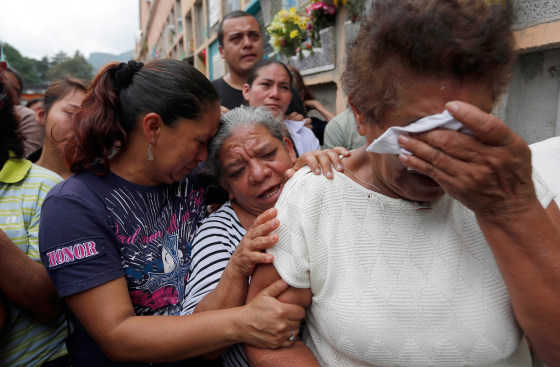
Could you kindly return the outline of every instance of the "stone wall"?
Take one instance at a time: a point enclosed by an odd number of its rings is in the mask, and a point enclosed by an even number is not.
[[[560,84],[560,49],[530,53],[521,55],[516,63],[513,76],[508,93],[503,100],[504,105],[500,112],[499,116],[507,123],[509,127],[526,140],[527,143],[534,143],[560,134],[558,130],[560,126],[558,113]]]
[[[511,0],[514,12],[514,20],[515,28],[522,28],[556,20],[560,20],[560,1],[554,0]]]
[[[508,93],[502,98],[502,102],[495,113],[513,130],[529,143],[540,141],[551,137],[560,135],[560,47],[558,29],[560,29],[560,1],[540,0],[512,0],[514,12],[514,27],[520,54],[514,68],[514,72]]]

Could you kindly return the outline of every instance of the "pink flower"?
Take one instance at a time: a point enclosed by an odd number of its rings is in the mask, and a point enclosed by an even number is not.
[[[325,4],[322,2],[317,2],[313,4],[310,7],[311,10],[317,10],[322,8]]]
[[[336,9],[335,7],[330,5],[324,4],[323,8],[325,12],[331,15],[334,15],[336,13]]]
[[[307,42],[305,44],[306,49],[309,50],[311,49],[311,45]]]
[[[307,30],[311,30],[313,27],[313,26],[312,22],[308,22],[307,25]]]
[[[280,43],[282,47],[283,45],[283,48],[286,44],[286,42],[284,38],[283,37],[280,39]]]

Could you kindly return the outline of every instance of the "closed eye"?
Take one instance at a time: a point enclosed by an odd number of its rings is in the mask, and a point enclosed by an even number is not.
[[[266,159],[271,159],[276,157],[277,155],[277,148],[273,150],[268,153],[264,154],[262,157]]]
[[[235,178],[240,176],[243,172],[244,171],[244,167],[242,167],[230,173],[230,177],[231,177]]]

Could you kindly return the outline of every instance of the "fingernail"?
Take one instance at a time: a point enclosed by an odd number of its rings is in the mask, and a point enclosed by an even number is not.
[[[449,112],[454,113],[458,110],[459,107],[457,103],[455,102],[449,102],[445,105],[446,107],[446,108]]]
[[[408,161],[409,157],[407,154],[399,154],[399,159],[400,157],[401,161],[405,162]]]
[[[344,169],[343,165],[339,164],[338,164],[336,168],[337,168],[338,171],[343,171]]]
[[[318,168],[317,167],[314,171],[314,173],[318,175],[319,174],[321,173],[321,170]]]
[[[399,135],[398,140],[399,143],[401,144],[405,144],[409,142],[409,140],[408,136],[403,134],[404,135]]]
[[[327,177],[332,177],[333,175],[331,171],[327,171],[326,174]]]

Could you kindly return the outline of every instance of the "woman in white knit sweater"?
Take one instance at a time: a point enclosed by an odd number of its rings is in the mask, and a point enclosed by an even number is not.
[[[377,0],[349,53],[343,79],[360,133],[366,137],[368,143],[343,161],[347,170],[329,181],[300,170],[286,185],[277,203],[280,241],[266,252],[274,254],[274,264],[259,266],[252,278],[249,296],[281,276],[291,287],[284,296],[307,308],[307,328],[303,342],[296,342],[289,348],[272,351],[248,347],[244,349],[252,365],[345,366],[530,366],[535,355],[552,366],[560,361],[560,234],[555,225],[560,225],[560,214],[549,190],[536,175],[533,182],[529,147],[500,121],[489,114],[509,78],[514,57],[510,10],[500,1],[469,0]],[[379,147],[395,128],[401,128],[384,147]],[[432,129],[443,124],[449,129]]]

